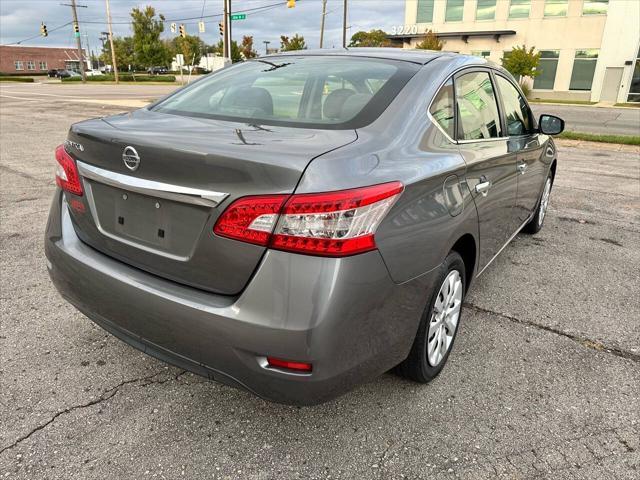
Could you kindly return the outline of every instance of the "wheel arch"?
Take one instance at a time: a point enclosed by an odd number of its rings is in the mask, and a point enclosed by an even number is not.
[[[463,233],[453,244],[450,251],[455,251],[462,257],[465,267],[466,291],[472,282],[475,272],[478,255],[478,246],[475,237],[470,233]]]

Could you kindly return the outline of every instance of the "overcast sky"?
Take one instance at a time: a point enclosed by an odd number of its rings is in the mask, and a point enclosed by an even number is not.
[[[71,21],[71,8],[59,4],[71,2],[67,0],[0,0],[0,43],[4,45],[20,41],[39,34],[40,21],[44,21],[50,34],[47,38],[37,37],[21,43],[25,45],[75,46],[72,25],[53,31],[57,27]],[[264,54],[264,40],[271,41],[270,47],[279,47],[279,35],[303,34],[309,48],[318,48],[321,17],[321,0],[298,0],[296,7],[290,10],[283,4],[263,11],[247,12],[247,20],[234,21],[232,31],[234,39],[239,41],[243,35],[253,35],[255,47],[260,53]],[[172,20],[185,24],[189,34],[198,34],[197,22],[203,14],[207,32],[198,35],[208,44],[219,41],[218,24],[221,15],[223,7],[223,0],[111,0],[111,6],[114,35],[119,36],[131,35],[129,12],[134,7],[152,6],[167,19],[163,36],[170,37],[169,24]],[[388,31],[392,25],[402,24],[404,20],[404,0],[349,0],[348,24],[351,28],[348,32],[348,39],[353,32],[378,28]],[[81,32],[88,35],[89,47],[94,51],[100,51],[100,32],[107,30],[105,0],[77,0],[78,4],[88,6],[78,9]],[[325,47],[341,47],[342,29],[342,0],[328,0],[325,30]],[[232,0],[232,11],[239,11],[276,4],[280,0]],[[197,17],[192,20],[181,20],[192,17]]]

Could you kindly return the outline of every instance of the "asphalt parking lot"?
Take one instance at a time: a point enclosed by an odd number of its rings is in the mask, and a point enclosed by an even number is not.
[[[1,278],[0,369],[0,478],[68,479],[138,478],[469,478],[605,478],[636,479],[640,472],[640,148],[566,142],[559,145],[560,165],[544,230],[535,236],[520,235],[478,280],[470,293],[453,353],[442,375],[429,385],[417,385],[389,373],[330,403],[315,407],[297,408],[268,403],[242,391],[210,382],[145,356],[101,330],[59,297],[48,279],[43,252],[43,235],[53,188],[54,147],[63,141],[71,122],[122,111],[122,107],[43,96],[14,95],[0,98],[0,272]]]

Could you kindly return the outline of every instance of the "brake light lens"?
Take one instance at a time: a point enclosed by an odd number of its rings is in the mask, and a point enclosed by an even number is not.
[[[241,198],[232,203],[218,219],[213,231],[218,235],[225,237],[265,246],[269,243],[272,232],[280,211],[289,195],[271,195],[267,196],[254,196]]]
[[[312,364],[303,362],[293,361],[280,359],[272,357],[267,357],[267,363],[269,367],[273,367],[286,369],[301,372],[305,372],[310,373],[312,370]]]
[[[275,249],[326,256],[347,256],[376,249],[374,234],[377,228],[403,190],[403,185],[398,181],[366,187],[341,191],[313,194],[301,194],[292,196],[286,204],[277,224],[270,246]]]
[[[341,257],[374,250],[376,246],[374,234],[377,228],[404,188],[401,182],[390,182],[382,184],[360,188],[331,192],[307,194],[244,197],[232,203],[216,222],[214,231],[217,235],[266,246],[275,249],[321,256]]]
[[[55,157],[57,162],[55,175],[57,185],[64,190],[78,196],[82,196],[83,190],[76,164],[74,160],[66,151],[63,145],[59,145],[55,151]]]

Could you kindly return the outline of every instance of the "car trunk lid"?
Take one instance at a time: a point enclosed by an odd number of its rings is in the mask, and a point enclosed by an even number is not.
[[[214,222],[230,203],[242,196],[293,192],[305,168],[313,158],[357,139],[355,130],[325,130],[253,125],[157,113],[145,109],[126,114],[82,122],[71,127],[66,149],[76,159],[85,189],[81,207],[71,208],[73,222],[79,237],[88,244],[108,255],[157,275],[182,283],[218,293],[232,295],[241,292],[257,265],[266,247],[220,237],[213,233]]]

